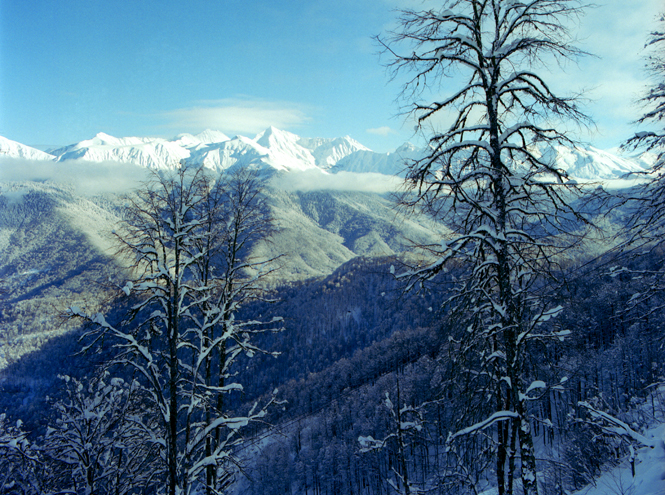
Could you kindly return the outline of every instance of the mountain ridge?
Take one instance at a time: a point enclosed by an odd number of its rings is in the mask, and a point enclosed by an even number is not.
[[[238,167],[246,167],[266,173],[316,171],[325,174],[336,174],[340,172],[364,173],[403,176],[408,163],[425,156],[425,149],[407,142],[391,153],[377,153],[349,136],[334,138],[307,138],[271,126],[253,138],[238,135],[231,139],[222,132],[209,129],[195,135],[183,133],[169,139],[154,137],[126,137],[118,138],[102,132],[89,139],[53,150],[47,153],[0,136],[0,155],[18,158],[56,161],[83,160],[94,162],[113,161],[131,163],[148,169],[161,170],[171,169],[183,162],[200,164],[217,172]],[[590,180],[621,179],[632,173],[643,173],[649,169],[652,160],[647,155],[621,156],[608,150],[601,150],[591,146],[573,148],[562,146],[554,146],[537,151],[575,179]]]

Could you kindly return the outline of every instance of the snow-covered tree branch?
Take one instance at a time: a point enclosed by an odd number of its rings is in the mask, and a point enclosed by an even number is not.
[[[142,412],[140,392],[141,388],[137,382],[128,384],[118,378],[111,378],[107,372],[100,377],[85,384],[69,376],[61,377],[66,385],[67,397],[54,405],[60,416],[48,429],[46,437],[47,447],[46,451],[58,472],[69,474],[62,483],[75,493],[90,494],[112,493],[126,494],[144,490],[152,484],[157,461],[157,453],[161,447],[147,433],[145,426],[151,419]]]
[[[632,151],[637,150],[654,155],[652,168],[641,174],[646,181],[641,185],[636,187],[635,194],[628,195],[627,202],[633,209],[626,233],[626,251],[633,257],[638,253],[658,249],[662,246],[665,232],[665,138],[665,128],[663,124],[665,117],[665,14],[661,13],[658,17],[660,28],[650,34],[646,47],[649,52],[647,59],[647,70],[653,81],[640,102],[646,109],[641,118],[636,122],[642,129],[624,143],[623,148]],[[634,294],[628,305],[629,311],[643,318],[663,310],[662,294],[665,289],[662,265],[655,269],[643,270],[630,270],[632,277],[641,279],[644,283],[642,290]]]
[[[162,460],[161,490],[171,495],[190,493],[202,485],[208,494],[217,493],[229,480],[229,470],[234,468],[233,448],[241,439],[239,431],[251,421],[259,420],[265,413],[263,407],[255,408],[245,417],[230,416],[224,399],[228,394],[241,391],[243,387],[231,371],[231,366],[240,357],[262,352],[251,340],[257,332],[281,330],[281,318],[273,318],[267,321],[240,321],[235,318],[241,306],[250,300],[267,297],[261,281],[276,269],[276,259],[255,258],[252,253],[256,243],[267,240],[271,233],[271,218],[262,198],[259,180],[251,171],[240,170],[212,179],[201,169],[182,167],[169,175],[157,176],[140,191],[127,209],[124,222],[115,233],[124,256],[132,261],[131,271],[136,275],[121,288],[132,303],[128,318],[120,325],[110,324],[102,314],[88,315],[82,308],[70,308],[69,315],[85,319],[93,325],[93,343],[101,335],[112,337],[119,351],[115,362],[132,368],[143,388],[150,416],[135,423],[158,449]]]
[[[23,429],[21,420],[13,424],[9,424],[5,414],[0,414],[0,493],[17,493],[28,495],[36,495],[42,493],[41,485],[37,473],[43,462],[39,453],[31,444],[27,438],[27,434]]]
[[[438,250],[429,249],[430,260],[402,275],[414,286],[436,277],[454,267],[458,282],[446,304],[457,331],[451,343],[455,362],[467,376],[471,410],[462,415],[452,440],[459,441],[475,432],[492,429],[499,494],[512,493],[516,477],[520,476],[525,495],[538,494],[536,458],[527,402],[533,399],[530,386],[538,377],[530,376],[526,361],[535,341],[560,340],[568,333],[547,322],[558,315],[562,308],[545,296],[548,286],[560,280],[562,253],[578,243],[589,222],[576,208],[574,200],[583,192],[547,154],[547,146],[572,143],[566,123],[584,126],[591,122],[578,107],[575,97],[556,94],[544,76],[533,69],[543,62],[551,64],[585,55],[573,43],[569,31],[585,7],[578,0],[453,0],[440,9],[401,12],[400,28],[382,42],[392,55],[395,74],[409,74],[402,94],[411,106],[410,115],[429,142],[429,151],[424,158],[409,163],[402,205],[427,212],[445,222],[453,231]],[[440,98],[443,78],[453,73],[465,78],[465,85]],[[514,462],[519,451],[521,463]]]

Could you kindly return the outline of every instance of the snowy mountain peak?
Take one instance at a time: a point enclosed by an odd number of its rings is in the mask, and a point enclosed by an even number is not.
[[[0,155],[23,158],[63,161],[81,159],[96,162],[107,161],[126,162],[153,169],[173,168],[183,161],[220,171],[233,167],[245,166],[266,172],[316,170],[333,172],[378,173],[386,175],[402,175],[409,162],[423,158],[425,150],[407,142],[391,153],[375,153],[349,136],[334,138],[305,138],[271,126],[253,138],[237,136],[232,139],[220,131],[206,130],[196,135],[181,134],[170,140],[151,137],[130,137],[118,138],[102,132],[89,139],[46,153],[0,137]],[[653,159],[645,156],[633,157],[619,155],[592,147],[572,148],[563,146],[549,147],[534,147],[534,152],[568,173],[570,177],[585,180],[613,180],[621,178],[632,172],[642,172],[649,169]]]
[[[93,138],[53,151],[57,161],[73,160],[80,159],[96,162],[109,161],[117,161],[131,163],[151,169],[163,169],[175,167],[181,160],[188,158],[190,154],[189,150],[175,143],[159,138],[146,138],[134,137],[116,138],[104,133],[99,133]]]
[[[412,153],[420,149],[410,142],[406,142],[403,144],[395,150],[395,153]]]
[[[255,136],[254,141],[265,147],[270,147],[273,145],[283,146],[287,143],[296,143],[300,139],[297,135],[290,132],[281,130],[271,126]]]
[[[337,139],[334,141],[344,142],[355,148],[365,150],[370,150],[370,149],[366,147],[359,142],[354,139],[351,136],[347,135],[345,136]]]
[[[298,144],[300,137],[290,132],[281,130],[271,126],[267,129],[255,137],[254,141],[269,150],[269,156],[268,163],[275,168],[279,170],[303,170],[316,168],[316,160],[311,151]]]
[[[107,145],[116,145],[120,144],[121,140],[103,132],[98,132],[95,136],[91,141],[96,144]]]
[[[82,147],[98,145],[114,147],[121,146],[126,146],[139,145],[152,140],[156,140],[163,141],[156,138],[148,138],[132,137],[118,138],[103,132],[100,132],[91,140],[81,142]]]
[[[371,152],[371,150],[347,135],[343,137],[334,139],[314,138],[299,138],[298,144],[310,150],[316,161],[316,165],[320,168],[327,170],[332,168],[341,160],[347,156],[357,151],[366,151]]]
[[[252,139],[242,136],[237,136],[225,141],[207,144],[202,144],[190,149],[191,155],[187,161],[190,163],[200,164],[212,170],[220,171],[232,168],[238,166],[245,166],[254,169],[258,169],[271,168],[263,162],[269,155],[270,151]]]
[[[228,136],[220,131],[208,129],[194,136],[201,142],[205,144],[216,143],[227,141],[230,139]]]

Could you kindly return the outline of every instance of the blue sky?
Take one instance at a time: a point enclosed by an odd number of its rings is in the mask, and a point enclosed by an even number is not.
[[[115,136],[173,136],[184,131],[194,133],[209,128],[252,137],[270,124],[308,137],[333,137],[349,135],[376,151],[390,151],[412,137],[412,125],[397,116],[400,107],[394,102],[401,86],[390,82],[371,36],[387,31],[396,18],[395,7],[432,7],[438,2],[417,0],[139,0],[0,0],[0,135],[30,145],[65,145],[89,138],[102,131]],[[557,68],[547,77],[566,91],[583,91],[591,100],[585,110],[597,121],[597,129],[581,136],[600,148],[614,147],[636,130],[628,124],[640,114],[634,103],[646,83],[641,50],[662,0],[607,0],[583,17],[579,30],[581,46],[599,56],[565,67],[565,73]],[[444,84],[453,90],[455,80]]]

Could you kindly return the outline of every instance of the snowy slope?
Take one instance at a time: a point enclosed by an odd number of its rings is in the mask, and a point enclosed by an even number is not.
[[[327,170],[336,165],[339,161],[357,151],[365,151],[372,152],[370,150],[349,136],[334,139],[314,138],[301,138],[296,142],[300,145],[310,150],[316,161],[317,166],[322,169]]]
[[[403,175],[405,164],[412,160],[420,159],[424,154],[424,150],[417,147],[410,143],[405,143],[392,153],[377,153],[367,149],[362,150],[358,150],[339,160],[331,170],[334,174],[341,171],[360,173],[380,173],[388,175]]]
[[[68,331],[70,327],[58,325],[59,311],[68,304],[96,304],[107,295],[102,292],[109,278],[122,277],[118,267],[127,264],[117,257],[117,246],[110,232],[118,229],[118,213],[126,202],[125,195],[109,192],[99,195],[80,195],[77,187],[52,181],[0,181],[0,271],[6,295],[0,313],[0,370],[13,361],[41,346],[49,340]],[[342,264],[357,256],[391,255],[410,249],[410,241],[430,244],[439,240],[445,229],[424,218],[401,218],[396,215],[390,200],[381,195],[367,192],[321,191],[299,192],[274,189],[269,186],[265,193],[278,229],[270,242],[256,245],[254,254],[261,257],[283,256],[283,267],[277,274],[281,282],[328,275]],[[243,138],[254,143],[255,149],[262,150],[255,141]]]
[[[201,164],[206,167],[213,170],[220,171],[232,168],[236,166],[242,166],[254,169],[261,169],[267,166],[265,161],[269,155],[269,150],[265,148],[251,139],[242,136],[238,136],[234,138],[223,142],[201,145],[191,150],[191,154],[187,162]]]
[[[191,155],[187,162],[203,164],[207,168],[219,171],[230,168],[244,166],[258,170],[271,171],[296,172],[319,169],[318,164],[324,162],[326,168],[337,159],[360,145],[355,146],[344,138],[337,140],[305,140],[292,133],[270,127],[252,139],[242,136],[237,136],[232,139],[190,147]]]
[[[645,437],[654,442],[654,448],[642,446],[636,449],[635,472],[634,478],[628,458],[624,460],[617,466],[606,470],[594,483],[575,493],[574,495],[665,495],[665,425],[661,421],[644,432]]]
[[[52,155],[28,146],[19,143],[0,136],[0,155],[8,156],[14,158],[20,158],[34,160],[54,160],[55,157]]]
[[[404,217],[396,214],[391,200],[381,195],[367,192],[322,190],[308,191],[288,191],[271,188],[268,192],[269,203],[276,223],[277,231],[269,243],[261,247],[261,253],[268,256],[285,255],[284,267],[278,276],[285,280],[289,280],[329,274],[341,264],[357,256],[384,256],[409,251],[414,243],[429,244],[438,242],[447,231],[442,225],[436,224],[425,217]]]
[[[554,160],[559,167],[567,172],[569,176],[579,179],[593,180],[598,179],[619,179],[633,172],[643,172],[647,165],[642,161],[618,156],[618,155],[592,147],[582,148],[578,147],[574,148],[562,146],[555,146],[541,151],[543,157],[550,160]]]
[[[180,134],[173,139],[172,142],[186,148],[190,148],[213,143],[219,143],[230,140],[230,138],[220,131],[212,130],[208,129],[196,135],[186,133]]]
[[[268,150],[268,156],[266,162],[274,168],[278,170],[295,171],[302,171],[316,168],[316,160],[311,151],[298,144],[300,137],[292,133],[286,131],[282,131],[271,126],[267,129],[255,137],[255,142]]]
[[[95,304],[105,297],[103,288],[111,276],[117,275],[117,265],[110,261],[116,250],[109,234],[119,220],[112,208],[102,207],[88,198],[76,195],[71,187],[53,183],[26,182],[2,182],[2,200],[0,204],[0,271],[5,292],[0,315],[0,368],[43,345],[47,341],[70,330],[72,326],[63,323],[58,313],[69,303]]]
[[[176,143],[159,138],[145,138],[135,137],[117,138],[104,133],[99,133],[93,138],[53,151],[59,161],[82,159],[95,162],[110,161],[118,161],[132,163],[151,169],[164,169],[176,167],[182,159],[188,158],[190,154],[189,150]]]

